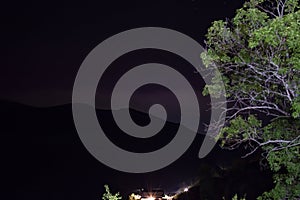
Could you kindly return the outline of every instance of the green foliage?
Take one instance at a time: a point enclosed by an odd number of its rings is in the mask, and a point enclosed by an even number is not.
[[[233,200],[246,200],[246,198],[238,198],[238,195],[236,193],[232,199]],[[224,196],[222,199],[226,200],[225,199]]]
[[[206,85],[203,92],[204,96],[209,94],[218,97],[219,93],[220,81],[225,82],[226,94],[229,104],[226,121],[226,125],[221,131],[220,137],[223,147],[234,148],[247,141],[251,151],[261,148],[265,153],[263,159],[267,159],[270,168],[274,173],[274,189],[263,194],[259,199],[295,199],[300,198],[300,159],[299,155],[300,133],[300,17],[299,4],[297,0],[248,0],[241,9],[238,9],[234,18],[230,20],[213,22],[206,36],[207,52],[200,54],[206,68],[217,67],[222,74],[215,74],[211,84]],[[272,120],[266,120],[267,116],[272,116]]]
[[[237,194],[231,199],[234,200],[246,200],[246,198],[241,198],[239,199]]]
[[[102,199],[105,200],[118,200],[122,199],[122,198],[119,193],[119,192],[115,194],[113,194],[111,193],[108,185],[104,185],[105,191],[107,191],[103,194]]]
[[[261,121],[257,119],[254,115],[250,115],[245,119],[244,120],[242,116],[239,116],[229,122],[231,124],[225,127],[221,130],[221,135],[220,137],[222,141],[222,144],[224,147],[225,143],[231,143],[236,141],[242,138],[244,140],[257,137],[257,135],[261,126]]]
[[[270,167],[275,173],[274,178],[275,188],[269,192],[265,192],[260,199],[283,199],[287,198],[292,199],[296,199],[300,194],[300,146],[293,146],[296,142],[287,144],[283,147],[279,147],[275,144],[268,145],[263,147],[268,153],[268,162]],[[300,128],[300,121],[292,119],[278,119],[264,127],[265,130],[264,135],[264,140],[267,141],[277,139],[292,139],[299,136]],[[282,133],[286,133],[283,135]],[[280,137],[284,136],[284,138]]]
[[[275,172],[274,178],[275,188],[269,192],[265,192],[259,199],[295,199],[299,198],[300,190],[300,178],[299,180],[300,174],[300,169],[299,165],[300,157],[300,149],[298,145],[289,149],[285,149],[281,151],[276,151],[270,152],[268,159],[269,165],[270,163],[271,169]]]
[[[300,117],[300,99],[299,97],[295,99],[292,104],[292,112],[293,110],[292,115],[292,116],[297,119],[298,118]]]

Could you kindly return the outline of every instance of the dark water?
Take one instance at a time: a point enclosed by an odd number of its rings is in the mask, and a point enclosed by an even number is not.
[[[6,102],[1,102],[1,147],[2,151],[1,168],[1,179],[5,186],[1,195],[5,199],[42,199],[46,200],[51,199],[59,200],[64,199],[101,199],[104,184],[109,184],[113,191],[119,191],[124,195],[139,187],[162,187],[168,192],[174,192],[191,185],[198,179],[200,185],[190,189],[188,199],[220,199],[220,196],[229,196],[235,193],[247,193],[248,199],[253,199],[263,191],[271,187],[271,174],[261,171],[255,155],[246,159],[241,159],[242,150],[234,151],[225,151],[217,147],[204,159],[200,160],[197,156],[203,136],[199,134],[191,147],[180,159],[164,169],[155,172],[143,174],[128,174],[111,169],[102,164],[89,154],[81,142],[75,129],[72,116],[71,105],[48,108],[37,108]],[[173,138],[171,134],[167,134],[149,143],[162,144]],[[168,122],[166,131],[176,130],[176,124]],[[146,119],[145,113],[134,113],[138,119]],[[103,116],[109,115],[109,111],[99,111]],[[132,143],[128,140],[122,140],[120,144]],[[119,131],[111,127],[112,132]],[[114,142],[118,143],[117,138],[113,138]],[[182,195],[181,199],[186,198]]]

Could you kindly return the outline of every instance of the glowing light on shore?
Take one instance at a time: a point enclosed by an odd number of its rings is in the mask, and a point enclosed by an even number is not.
[[[161,199],[172,200],[173,198],[173,196],[170,196],[166,195]]]
[[[146,200],[155,200],[155,198],[151,196],[145,199]],[[143,199],[142,198],[142,200],[143,200]]]

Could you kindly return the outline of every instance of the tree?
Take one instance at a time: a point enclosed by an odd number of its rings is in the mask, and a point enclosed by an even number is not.
[[[103,194],[102,199],[105,200],[118,200],[122,199],[122,198],[119,193],[119,192],[113,195],[110,191],[109,187],[108,185],[104,185],[104,186],[106,193]]]
[[[263,194],[261,199],[287,199],[300,198],[300,67],[300,14],[298,0],[248,0],[241,9],[238,9],[234,18],[225,20],[215,21],[209,29],[206,38],[207,51],[201,54],[202,59],[208,70],[216,66],[222,75],[215,74],[212,84],[205,86],[203,93],[207,96],[209,88],[210,95],[217,95],[220,81],[224,82],[226,90],[227,109],[224,113],[226,120],[225,126],[221,130],[219,137],[224,148],[233,149],[243,145],[247,147],[249,151],[245,156],[252,154],[259,149],[263,151],[262,158],[267,160],[268,165],[274,173],[275,188]]]

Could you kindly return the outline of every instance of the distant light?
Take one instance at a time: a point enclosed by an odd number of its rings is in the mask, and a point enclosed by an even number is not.
[[[155,198],[151,196],[146,198],[141,198],[141,200],[155,200]]]
[[[166,195],[161,199],[172,200],[174,198],[171,196]]]
[[[184,192],[188,192],[189,190],[190,189],[186,188],[185,187]]]

